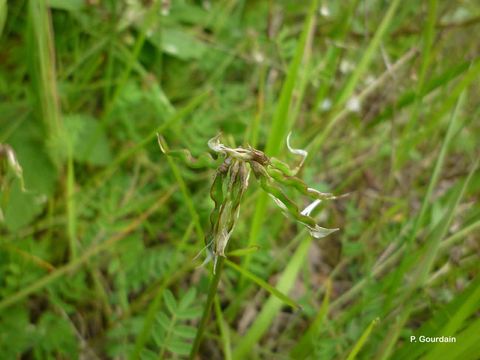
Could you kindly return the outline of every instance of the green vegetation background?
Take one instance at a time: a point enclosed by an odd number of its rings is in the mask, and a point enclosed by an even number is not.
[[[320,224],[341,230],[318,241],[280,213],[252,179],[228,251],[246,249],[230,256],[222,277],[211,318],[197,359],[477,359],[480,352],[479,195],[480,83],[480,5],[477,1],[358,0],[340,1],[200,1],[0,0],[0,144],[10,144],[23,170],[25,191],[4,150],[0,166],[0,359],[185,358],[189,354],[205,300],[211,273],[193,258],[202,249],[212,203],[208,193],[214,171],[207,169],[194,170],[177,161],[168,161],[156,145],[156,131],[163,135],[173,149],[189,149],[195,156],[207,151],[207,140],[221,132],[229,145],[252,145],[291,164],[298,160],[285,150],[285,137],[290,130],[294,147],[308,149],[309,156],[300,176],[314,188],[350,196],[324,204],[315,214]],[[455,344],[409,343],[410,335],[456,336]],[[301,305],[300,311],[289,308],[289,299]],[[307,205],[306,199],[290,194],[299,204]]]

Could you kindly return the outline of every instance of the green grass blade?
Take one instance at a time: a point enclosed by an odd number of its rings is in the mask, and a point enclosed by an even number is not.
[[[77,223],[76,207],[75,186],[75,174],[73,161],[72,146],[69,145],[68,157],[67,162],[67,178],[66,191],[67,223],[67,231],[69,242],[70,254],[71,260],[75,260],[78,255]]]
[[[275,317],[281,308],[283,303],[275,296],[270,296],[252,325],[234,349],[233,354],[233,359],[245,359],[259,340],[268,329]],[[308,235],[300,244],[291,258],[288,264],[282,273],[276,287],[281,293],[288,293],[292,287],[303,264],[308,252],[312,238]]]
[[[352,95],[359,81],[367,70],[373,58],[376,53],[381,42],[387,33],[393,19],[398,6],[400,4],[400,0],[393,0],[390,5],[383,19],[363,55],[357,66],[345,85],[340,92],[334,104],[334,108],[338,108],[345,104]]]
[[[415,98],[415,102],[407,125],[405,131],[406,135],[410,133],[416,124],[418,119],[420,107],[425,93],[426,75],[431,62],[431,51],[435,33],[435,27],[438,2],[437,0],[429,0],[428,5],[428,13],[423,36],[422,49],[422,60],[419,77],[416,90]]]
[[[435,258],[437,256],[441,241],[445,236],[453,219],[456,210],[465,192],[470,181],[478,166],[479,160],[477,160],[474,164],[469,174],[463,183],[461,187],[454,196],[444,216],[427,241],[425,247],[425,254],[419,266],[419,270],[414,278],[413,287],[418,287],[424,284],[433,267]]]
[[[8,6],[6,0],[0,0],[0,39],[2,35],[7,17],[8,11]]]
[[[465,94],[462,95],[458,101],[456,106],[452,113],[447,132],[436,162],[434,168],[419,214],[412,230],[412,236],[416,236],[416,235],[424,220],[427,210],[429,206],[433,191],[439,180],[441,171],[445,162],[446,155],[451,143],[454,133],[454,131],[458,129],[457,122],[459,112],[462,107],[465,98]]]
[[[43,122],[47,137],[47,144],[50,156],[56,165],[60,165],[65,149],[62,139],[64,135],[59,103],[59,97],[56,80],[55,55],[52,24],[51,26],[49,9],[45,0],[31,0],[28,2],[29,24],[29,43],[30,47],[29,51],[32,82],[34,87],[33,91],[38,109],[36,112]]]
[[[197,333],[193,343],[189,357],[190,360],[194,360],[196,357],[200,347],[203,335],[207,327],[210,317],[211,310],[213,303],[218,291],[218,287],[223,269],[224,263],[225,258],[220,256],[217,262],[216,266],[216,270],[212,277],[210,281],[209,288],[206,301],[201,319],[197,329]]]
[[[434,347],[434,351],[442,345],[440,353],[442,354],[440,356],[433,359],[469,360],[477,360],[479,352],[478,335],[480,332],[480,319],[476,319],[469,324],[462,332],[455,336],[457,341],[454,343],[438,344]],[[428,353],[426,359],[434,358],[429,355]]]
[[[329,303],[331,294],[332,284],[329,278],[326,283],[326,291],[323,300],[322,304],[315,318],[306,332],[298,341],[297,343],[290,353],[290,357],[293,359],[305,359],[312,351],[315,341],[318,336],[320,332],[320,328],[326,317],[328,313],[329,309]]]
[[[459,329],[461,329],[464,323],[472,314],[478,310],[480,303],[480,282],[477,282],[476,288],[463,304],[459,307],[457,311],[448,322],[435,336],[454,336]],[[435,343],[429,353],[425,356],[424,360],[433,360],[442,358],[444,354],[445,349],[445,345],[441,343]]]
[[[325,58],[325,64],[321,72],[321,82],[315,99],[314,112],[320,107],[335,79],[335,74],[338,61],[342,53],[341,47],[336,44],[332,44],[328,49]],[[346,12],[346,14],[342,13],[337,28],[333,37],[333,40],[338,43],[343,43],[350,27],[352,19],[358,6],[359,0],[355,0],[352,2],[345,5],[346,9],[342,9],[342,12]]]
[[[233,359],[232,358],[231,343],[229,327],[223,316],[222,309],[221,310],[220,302],[217,295],[214,302],[214,306],[217,322],[220,332],[223,348],[224,359],[229,360]]]
[[[258,252],[258,250],[261,248],[258,246],[254,246],[250,247],[244,248],[234,250],[227,253],[227,257],[238,257],[245,256],[245,255]]]
[[[300,66],[307,50],[308,44],[307,40],[313,30],[315,21],[315,14],[318,4],[318,0],[313,0],[311,3],[308,18],[305,22],[295,53],[294,57],[289,67],[286,79],[283,85],[273,118],[271,127],[265,150],[266,154],[270,156],[274,156],[278,155],[285,144],[285,140],[292,124],[288,121],[289,113],[293,92],[300,79]]]
[[[245,277],[251,280],[272,295],[276,297],[281,301],[294,309],[299,309],[301,308],[299,304],[288,296],[269,284],[265,281],[249,271],[226,259],[225,262],[228,266],[235,270]]]
[[[352,360],[356,359],[357,356],[360,351],[365,344],[369,337],[374,327],[378,324],[379,320],[378,318],[374,319],[363,333],[352,349],[347,358],[347,360]]]
[[[409,257],[417,234],[424,221],[433,191],[439,180],[447,152],[454,134],[454,130],[457,129],[457,119],[459,110],[463,101],[464,95],[458,101],[456,106],[451,115],[449,125],[432,173],[422,204],[419,214],[416,219],[412,229],[405,243],[405,251],[401,262],[396,271],[389,289],[398,289],[401,285],[401,281],[408,269]],[[395,324],[391,329],[391,333],[386,337],[384,346],[382,346],[378,355],[378,359],[386,359],[392,350],[393,346],[397,340],[401,329],[403,325],[408,319],[411,309],[411,304],[407,303],[400,318],[399,323]],[[429,243],[432,248],[435,252],[431,254],[426,254],[429,260],[424,260],[423,265],[418,268],[418,272],[422,274],[422,280],[423,282],[436,256],[439,243],[443,236],[439,234],[439,236],[432,237]],[[416,277],[408,291],[404,292],[404,297],[409,297],[416,288],[421,284],[420,277]],[[387,299],[388,306],[396,299],[397,295],[396,290],[391,290]],[[449,208],[450,217],[453,215],[456,205]],[[456,204],[461,199],[458,198]]]
[[[427,241],[421,253],[421,259],[412,276],[413,280],[408,286],[401,297],[401,300],[398,300],[400,304],[406,303],[407,305],[404,307],[398,323],[394,325],[386,339],[385,347],[384,345],[378,358],[385,359],[389,356],[394,344],[398,338],[403,327],[410,315],[412,310],[412,302],[407,299],[425,283],[437,257],[440,244],[440,240],[444,237],[448,230],[456,210],[479,164],[478,158],[460,189],[455,194],[443,218],[437,227]]]
[[[313,0],[310,7],[307,20],[305,21],[301,36],[296,48],[295,55],[289,67],[286,79],[282,87],[281,93],[276,107],[265,150],[266,154],[270,156],[275,156],[279,154],[285,143],[286,136],[289,131],[292,124],[288,119],[294,89],[299,81],[300,72],[299,70],[307,49],[309,34],[313,32],[315,20],[315,14],[318,4],[318,0]],[[264,222],[268,198],[267,194],[262,192],[257,201],[249,234],[247,247],[252,247],[258,240],[261,227]],[[242,266],[248,270],[251,259],[251,256],[247,255]],[[243,287],[244,280],[242,276],[238,287]]]
[[[398,288],[400,279],[405,271],[407,256],[408,255],[419,230],[424,221],[425,216],[430,205],[430,200],[434,189],[438,183],[445,159],[445,157],[456,128],[457,118],[459,109],[462,102],[460,98],[455,108],[452,113],[447,131],[434,167],[422,204],[419,214],[416,218],[412,229],[405,244],[406,248],[403,260],[398,269],[397,274],[392,284],[392,288]],[[392,292],[391,299],[394,296]]]
[[[419,131],[411,132],[408,137],[402,137],[401,142],[398,147],[397,154],[404,154],[410,150],[408,149],[415,147],[427,136],[434,132],[438,129],[438,125],[441,120],[456,103],[463,92],[476,80],[477,80],[480,74],[480,58],[475,61],[472,61],[468,69],[460,81],[448,92],[448,96],[442,99],[442,104],[438,110],[428,119],[428,123]],[[400,163],[402,162],[398,161],[396,162]]]

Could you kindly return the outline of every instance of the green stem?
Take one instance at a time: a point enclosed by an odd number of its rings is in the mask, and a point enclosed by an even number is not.
[[[193,345],[190,354],[189,359],[194,360],[199,349],[201,342],[203,334],[207,325],[214,300],[216,294],[224,263],[224,258],[219,255],[216,270],[216,271],[211,280],[207,300],[204,309],[203,313]]]

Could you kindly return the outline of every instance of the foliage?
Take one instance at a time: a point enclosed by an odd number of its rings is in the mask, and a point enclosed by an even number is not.
[[[194,347],[196,334],[204,330],[197,357],[212,359],[355,358],[359,359],[478,358],[479,307],[478,248],[480,175],[478,169],[480,46],[475,36],[480,30],[478,1],[447,2],[435,0],[261,1],[166,1],[0,0],[0,357],[7,359],[185,358]],[[233,223],[238,207],[232,206],[223,221],[231,231],[223,270],[214,293],[208,294],[213,275],[194,258],[204,247],[205,236],[219,236],[210,230],[210,213],[221,215],[209,192],[224,154],[205,157],[209,140],[221,132],[224,149],[257,149],[271,161],[251,174],[259,178],[241,190],[241,211]],[[309,213],[301,214],[316,195],[312,191],[349,195],[321,203]],[[456,336],[457,343],[410,343],[410,336]],[[338,230],[321,239],[311,238],[309,228],[319,225]],[[156,133],[168,140],[172,153],[167,157],[157,148]],[[299,164],[298,148],[309,152],[301,167],[290,170],[284,164]],[[235,198],[234,187],[221,187],[221,200]],[[203,322],[202,311],[209,302],[214,309]],[[194,168],[180,160],[199,159]],[[286,146],[290,131],[292,146]]]

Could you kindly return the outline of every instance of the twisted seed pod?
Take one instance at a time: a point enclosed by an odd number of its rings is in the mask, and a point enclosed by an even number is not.
[[[210,215],[210,223],[211,229],[207,236],[205,240],[205,244],[207,248],[211,248],[213,243],[213,234],[215,233],[219,218],[220,214],[220,209],[224,201],[223,186],[225,180],[228,172],[229,166],[225,160],[217,170],[210,191],[210,196],[214,203],[214,208]]]
[[[270,180],[264,177],[260,178],[260,184],[263,190],[264,190],[273,197],[275,201],[287,214],[291,216],[298,221],[308,226],[315,226],[316,224],[315,220],[311,217],[302,214],[296,204],[284,194],[282,190]]]
[[[272,167],[277,169],[287,176],[294,176],[297,172],[297,171],[290,169],[290,168],[287,164],[276,158],[273,157],[269,159]]]
[[[165,155],[180,159],[190,167],[195,169],[204,168],[213,168],[211,169],[218,168],[219,160],[213,159],[211,155],[207,153],[201,154],[197,159],[193,157],[189,151],[185,149],[177,150],[170,150],[165,140],[161,135],[157,134],[158,140],[159,145],[161,150]]]
[[[245,162],[232,159],[228,170],[227,179],[223,202],[220,207],[219,216],[215,225],[214,244],[214,252],[215,256],[225,256],[224,252],[239,215],[240,205],[245,191],[248,185],[248,171]]]
[[[272,166],[268,166],[266,171],[273,179],[277,181],[283,185],[293,187],[302,194],[311,197],[315,199],[324,200],[336,199],[336,197],[329,193],[323,193],[307,186],[302,180],[294,176],[287,176],[280,170]]]
[[[300,211],[294,202],[287,197],[283,192],[272,180],[272,179],[264,169],[262,170],[255,165],[251,167],[256,169],[255,173],[259,181],[261,186],[273,199],[286,215],[292,217],[299,222],[306,226],[309,230],[311,235],[316,238],[322,238],[338,230],[339,229],[329,229],[321,227],[317,225],[315,219],[308,215],[312,209],[308,209],[308,211]],[[313,204],[318,205],[319,201],[318,198]]]

